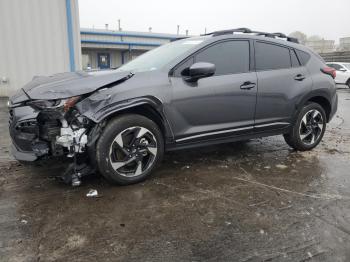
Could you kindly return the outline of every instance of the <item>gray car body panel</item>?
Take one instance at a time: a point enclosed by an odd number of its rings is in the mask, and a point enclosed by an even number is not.
[[[62,99],[85,94],[91,93],[104,86],[113,83],[117,83],[129,77],[129,72],[104,71],[91,73],[80,71],[78,72],[69,72],[58,74],[51,76],[42,76],[34,77],[32,81],[25,85],[22,89],[27,96],[31,99],[38,100],[45,100]]]

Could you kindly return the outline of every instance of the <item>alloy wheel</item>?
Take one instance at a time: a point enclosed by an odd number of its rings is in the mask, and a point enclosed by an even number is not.
[[[157,141],[154,134],[146,128],[138,126],[128,128],[117,134],[110,147],[109,154],[109,158],[112,168],[119,174],[126,177],[134,177],[142,175],[146,171],[152,166],[156,158],[157,154]]]
[[[316,109],[312,109],[307,112],[303,117],[300,123],[299,130],[299,135],[300,139],[304,144],[308,145],[312,145],[318,141],[322,134],[322,133],[324,126],[324,120],[321,113],[317,110]]]

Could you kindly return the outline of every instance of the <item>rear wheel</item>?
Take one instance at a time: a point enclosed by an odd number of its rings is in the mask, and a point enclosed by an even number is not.
[[[350,89],[350,78],[349,78],[346,83],[346,84]]]
[[[133,115],[129,114],[113,119],[107,126],[103,132],[97,144],[96,153],[99,170],[104,177],[111,182],[123,185],[133,184],[144,180],[149,176],[154,168],[162,159],[164,152],[164,143],[162,134],[157,125],[151,120],[145,117],[138,115]]]
[[[326,115],[324,110],[319,104],[315,103],[310,103],[305,105],[299,113],[296,121],[289,134],[284,135],[285,140],[288,145],[297,150],[303,151],[310,150],[317,146],[321,140],[324,134],[326,127]]]

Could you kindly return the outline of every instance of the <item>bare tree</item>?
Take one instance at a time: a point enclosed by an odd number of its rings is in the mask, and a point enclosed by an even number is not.
[[[307,35],[304,33],[300,31],[295,31],[289,34],[290,37],[294,37],[298,39],[301,44],[305,44],[307,40]]]

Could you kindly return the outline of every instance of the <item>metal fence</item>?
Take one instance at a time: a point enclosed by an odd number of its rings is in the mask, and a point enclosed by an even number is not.
[[[346,51],[342,52],[336,52],[324,53],[320,53],[320,54],[324,59],[327,62],[349,62],[350,64],[350,51]]]

